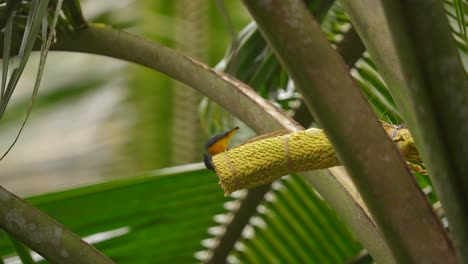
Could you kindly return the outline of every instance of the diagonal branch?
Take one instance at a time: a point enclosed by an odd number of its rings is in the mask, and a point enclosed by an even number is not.
[[[8,191],[0,186],[0,227],[53,263],[68,263],[72,264],[85,263],[106,263],[110,264],[114,262],[70,231],[67,228],[51,219],[46,215],[23,200]]]

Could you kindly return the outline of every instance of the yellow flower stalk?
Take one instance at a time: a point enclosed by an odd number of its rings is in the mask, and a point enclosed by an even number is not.
[[[219,182],[223,189],[226,195],[240,189],[255,187],[269,183],[289,173],[329,168],[340,164],[330,143],[322,129],[312,128],[303,131],[295,132],[263,139],[243,144],[227,151],[222,152],[212,157],[214,168],[219,178]],[[410,133],[406,128],[399,126],[393,126],[383,122],[384,128],[408,161],[414,163],[422,163]],[[422,170],[418,165],[412,165],[417,170]]]

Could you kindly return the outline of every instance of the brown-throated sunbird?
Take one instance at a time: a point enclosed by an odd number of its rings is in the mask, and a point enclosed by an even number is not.
[[[220,153],[226,151],[229,145],[229,142],[234,134],[236,133],[239,128],[240,127],[235,127],[234,129],[227,131],[221,133],[216,135],[209,139],[205,145],[204,158],[204,163],[206,167],[207,168],[211,170],[215,171],[214,164],[213,166],[212,160],[212,156]]]

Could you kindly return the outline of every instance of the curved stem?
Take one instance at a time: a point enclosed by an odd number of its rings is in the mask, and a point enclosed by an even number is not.
[[[215,71],[206,65],[195,60],[174,50],[136,35],[111,28],[106,26],[91,26],[86,29],[78,32],[62,34],[58,36],[59,41],[51,47],[52,50],[81,52],[106,56],[133,62],[159,71],[200,91],[227,109],[236,116],[242,116],[244,122],[256,131],[272,131],[283,129],[283,124],[288,129],[293,130],[297,128],[297,123],[282,113],[281,110],[269,103],[264,103],[263,98],[254,96],[255,92],[245,84],[227,75]],[[245,111],[246,108],[255,111]],[[259,121],[265,119],[267,121]]]
[[[238,117],[255,131],[261,134],[283,129],[294,131],[302,130],[303,128],[279,109],[261,97],[249,87],[241,82],[225,74],[217,72],[207,66],[173,50],[135,35],[107,27],[90,25],[87,29],[78,32],[68,33],[63,33],[58,37],[59,41],[50,49],[54,50],[82,52],[107,56],[132,62],[155,69],[191,86],[206,95]],[[337,211],[337,212],[369,250],[375,259],[387,262],[395,262],[378,229],[370,216],[357,191],[344,170],[333,168],[328,170],[302,173],[308,180]],[[265,192],[265,188],[257,188],[249,191],[252,197],[261,197]]]

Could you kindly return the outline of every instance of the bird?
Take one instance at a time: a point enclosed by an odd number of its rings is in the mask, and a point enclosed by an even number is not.
[[[204,163],[207,169],[209,169],[213,171],[215,171],[215,169],[212,160],[212,156],[223,152],[227,150],[229,146],[229,143],[234,134],[239,130],[239,127],[236,127],[232,129],[218,134],[210,138],[205,145],[204,156]]]

